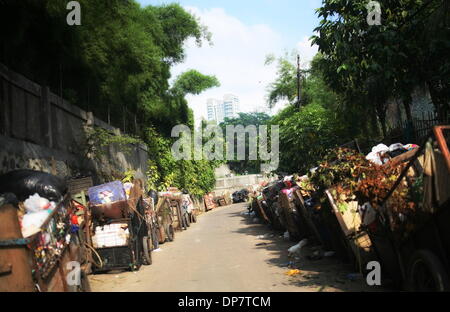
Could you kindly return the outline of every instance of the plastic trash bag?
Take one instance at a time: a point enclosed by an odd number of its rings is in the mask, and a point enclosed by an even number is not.
[[[383,144],[379,144],[379,145],[373,147],[371,153],[369,153],[366,157],[366,159],[378,165],[380,165],[384,164],[384,159],[381,158],[382,154],[389,152],[389,147]]]
[[[300,255],[300,251],[302,247],[303,247],[308,243],[308,239],[304,239],[297,244],[289,248],[288,251],[289,255],[295,255],[293,254]]]
[[[26,200],[24,201],[24,205],[27,212],[28,213],[32,213],[37,212],[48,209],[52,209],[53,210],[56,206],[54,202],[51,202],[47,199],[40,196],[38,195],[40,194],[35,193],[35,194],[31,196]]]
[[[49,216],[51,212],[52,211],[46,210],[41,210],[43,211],[32,213],[28,213],[23,216],[22,223],[22,231],[23,237],[28,237],[38,232],[43,223],[46,221]]]
[[[14,170],[0,176],[0,193],[4,193],[9,192],[15,194],[19,201],[25,201],[30,196],[36,193],[50,201],[59,202],[66,193],[67,191],[67,184],[61,179],[51,174],[39,171],[24,169],[19,170]]]
[[[10,204],[17,207],[18,205],[18,200],[14,193],[7,193],[1,194],[0,192],[0,207],[4,205]]]

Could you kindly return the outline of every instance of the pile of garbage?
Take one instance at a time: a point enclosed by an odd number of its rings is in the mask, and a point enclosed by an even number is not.
[[[13,239],[1,243],[7,246],[25,245],[30,251],[23,254],[30,258],[23,262],[24,266],[23,270],[30,272],[32,284],[29,288],[33,289],[34,285],[43,291],[65,291],[57,287],[63,285],[56,281],[59,277],[58,272],[65,272],[67,262],[75,261],[81,264],[81,272],[86,275],[91,273],[120,269],[138,270],[141,265],[151,265],[151,251],[160,251],[159,244],[173,241],[176,230],[188,229],[191,222],[196,222],[196,215],[201,211],[187,191],[169,187],[166,192],[145,191],[143,181],[139,179],[129,178],[125,181],[114,181],[94,186],[90,177],[71,180],[67,182],[49,173],[31,170],[16,170],[0,175],[0,207],[11,204],[15,209],[12,220],[4,221],[16,223],[20,226],[10,226],[20,230]],[[180,224],[181,228],[174,228],[175,220]]]
[[[27,237],[31,236],[39,231],[41,227],[62,200],[67,191],[67,186],[63,180],[48,173],[38,171],[22,169],[24,170],[15,170],[7,173],[0,176],[0,193],[11,193],[19,200],[19,210],[18,214],[23,236]]]
[[[416,195],[420,193],[423,187],[420,179],[411,180],[412,186],[402,182],[392,193],[391,191],[406,165],[405,161],[410,159],[420,147],[412,144],[405,145],[399,143],[388,146],[381,144],[374,146],[367,156],[358,151],[347,148],[337,148],[329,151],[319,165],[303,175],[287,175],[263,188],[260,193],[254,196],[255,200],[249,208],[251,213],[263,220],[274,230],[284,232],[284,237],[299,243],[290,248],[289,253],[293,255],[307,244],[318,245],[322,246],[322,251],[318,252],[318,256],[335,254],[341,257],[347,257],[346,246],[342,244],[340,237],[343,231],[346,236],[350,228],[356,235],[360,230],[360,225],[369,226],[374,223],[377,210],[381,209],[385,199],[389,197],[387,208],[390,212],[393,229],[405,229],[397,226],[406,219],[419,216],[414,214],[416,206],[421,197]],[[335,213],[341,213],[345,223],[356,216],[363,222],[347,223],[341,230],[336,219]],[[412,173],[409,177],[418,176]]]
[[[365,158],[375,164],[380,165],[386,164],[391,159],[403,154],[407,152],[418,148],[419,146],[415,144],[408,144],[404,145],[400,143],[396,143],[389,146],[389,147],[384,144],[379,144],[373,147],[371,152]]]

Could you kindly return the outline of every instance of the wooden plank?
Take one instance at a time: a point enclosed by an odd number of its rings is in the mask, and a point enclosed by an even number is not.
[[[0,266],[4,268],[4,274],[0,275],[0,292],[21,292],[23,291],[30,292],[34,291],[34,284],[32,278],[31,268],[29,259],[31,255],[26,247],[13,247],[11,248],[0,248]],[[0,240],[19,238],[22,238],[22,234],[17,213],[17,209],[11,205],[0,206]],[[6,270],[9,266],[11,270]]]

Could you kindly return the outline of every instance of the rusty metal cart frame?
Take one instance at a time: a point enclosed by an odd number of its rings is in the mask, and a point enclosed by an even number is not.
[[[448,225],[450,221],[450,203],[448,199],[442,206],[438,207],[437,211],[432,214],[405,239],[399,239],[392,231],[387,221],[386,214],[382,212],[377,212],[377,225],[379,230],[375,232],[368,231],[375,250],[384,269],[397,287],[415,291],[428,291],[432,290],[445,291],[450,291],[450,231]],[[442,130],[450,131],[450,126],[438,126],[433,129],[434,135],[445,160],[447,168],[450,173],[450,158],[449,147],[445,141]],[[415,157],[411,159],[394,185],[384,200],[383,206],[406,175],[408,170],[424,149],[427,144],[423,144],[420,148]],[[430,134],[426,141],[432,136]]]
[[[155,208],[155,211],[157,219],[160,239],[159,243],[162,244],[167,241],[172,242],[175,238],[174,220],[173,211],[171,207],[170,200],[164,196],[159,198],[158,202]]]
[[[145,211],[146,207],[143,201],[142,192],[138,191],[136,196],[127,200],[119,201],[113,204],[118,206],[121,210],[122,218],[110,218],[106,221],[102,220],[93,212],[92,223],[94,230],[97,225],[104,225],[118,223],[123,223],[128,225],[129,232],[129,236],[127,244],[122,246],[95,248],[96,253],[101,259],[100,265],[95,265],[93,271],[97,273],[111,270],[122,269],[139,270],[142,264],[149,265],[152,263],[151,252],[153,249],[150,234],[148,221],[145,217]],[[105,209],[105,205],[97,205],[91,207],[91,211],[101,211]]]
[[[70,261],[76,261],[81,262],[81,259],[73,259],[69,247],[72,242],[66,239],[75,235],[71,231],[71,224],[70,217],[74,209],[71,203],[68,193],[52,212],[41,226],[38,232],[26,238],[19,237],[14,239],[0,240],[0,248],[25,248],[30,259],[27,265],[21,269],[31,272],[30,277],[16,282],[20,283],[26,280],[32,281],[35,291],[89,291],[90,287],[85,274],[81,270],[81,284],[74,288],[67,284],[66,278],[68,271],[66,264]],[[43,238],[44,233],[51,235],[51,243],[59,245],[57,252],[52,253],[50,249],[38,249]],[[30,291],[30,285],[14,285]],[[12,272],[13,262],[11,258],[10,271],[4,273],[8,274]],[[83,231],[81,227],[79,231]]]

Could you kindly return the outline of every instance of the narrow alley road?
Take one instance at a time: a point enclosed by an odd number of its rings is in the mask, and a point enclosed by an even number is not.
[[[175,242],[162,244],[160,252],[153,252],[153,266],[144,266],[137,272],[112,272],[90,276],[92,291],[115,291],[119,292],[140,291],[191,292],[220,291],[224,292],[235,291],[281,291],[285,292],[298,291],[374,291],[362,281],[351,281],[344,278],[350,271],[336,260],[331,258],[323,259],[318,261],[300,260],[299,267],[301,274],[293,277],[287,276],[288,266],[287,249],[296,243],[286,241],[277,233],[266,239],[261,239],[260,235],[271,233],[267,226],[252,223],[251,218],[241,214],[246,211],[244,203],[218,208],[200,216],[197,222],[186,231],[176,233]]]

